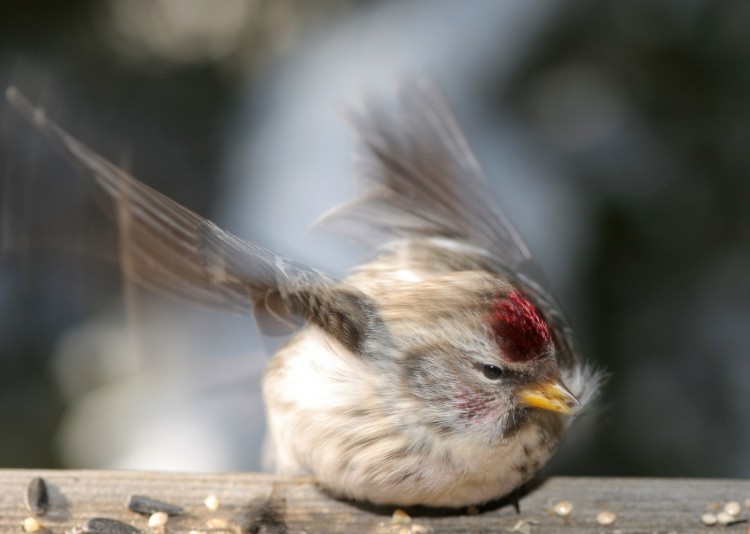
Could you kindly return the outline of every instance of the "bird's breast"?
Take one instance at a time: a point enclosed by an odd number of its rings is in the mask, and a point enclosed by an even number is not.
[[[525,426],[510,439],[489,443],[485,440],[472,440],[469,434],[436,432],[419,419],[420,409],[417,400],[399,389],[404,386],[384,372],[374,372],[367,361],[349,352],[313,325],[304,329],[273,357],[263,382],[276,471],[285,475],[310,474],[336,495],[383,504],[446,506],[463,506],[501,497],[528,479],[553,451],[557,443],[532,424]]]

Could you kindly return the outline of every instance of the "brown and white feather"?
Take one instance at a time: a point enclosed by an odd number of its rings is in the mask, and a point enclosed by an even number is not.
[[[598,375],[581,362],[571,330],[523,240],[493,200],[490,187],[455,120],[439,93],[429,86],[413,86],[402,92],[395,108],[372,104],[353,118],[361,149],[358,170],[365,184],[362,196],[325,217],[324,222],[374,249],[375,257],[341,280],[297,264],[227,232],[130,176],[70,136],[12,87],[5,93],[8,100],[113,201],[112,214],[127,242],[124,260],[134,281],[168,295],[202,305],[253,314],[264,332],[278,334],[300,329],[270,360],[263,383],[271,440],[269,457],[278,471],[290,474],[311,473],[334,494],[371,502],[403,505],[462,506],[500,498],[530,478],[555,450],[570,423],[568,417],[518,402],[519,397],[537,384],[559,383],[560,395],[587,403],[598,387]]]

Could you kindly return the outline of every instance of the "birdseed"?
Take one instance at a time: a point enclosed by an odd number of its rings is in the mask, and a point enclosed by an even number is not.
[[[43,527],[35,517],[28,517],[24,519],[22,525],[24,531],[30,533],[39,532]]]
[[[212,494],[207,497],[204,501],[205,506],[209,509],[209,510],[214,511],[218,510],[219,506],[219,500],[217,496]]]
[[[704,525],[711,526],[716,524],[717,522],[717,518],[715,514],[711,513],[705,513],[701,515],[701,520]]]
[[[149,518],[148,522],[148,526],[153,528],[156,527],[160,527],[164,526],[168,522],[169,518],[168,514],[164,512],[154,512]]]
[[[44,479],[40,477],[33,477],[30,481],[27,488],[25,502],[28,509],[36,516],[42,516],[47,512],[49,501],[48,491],[46,483]]]
[[[83,532],[89,534],[138,534],[142,531],[129,524],[117,520],[106,518],[91,518],[84,523],[83,528]]]
[[[596,520],[598,524],[603,525],[610,525],[615,522],[617,517],[616,514],[610,511],[603,511],[596,515]]]
[[[158,512],[162,512],[170,516],[182,515],[183,509],[179,506],[169,503],[157,500],[146,496],[138,495],[132,495],[129,500],[128,507],[131,511],[145,515],[150,515]]]
[[[570,515],[572,511],[573,507],[572,503],[568,501],[560,501],[553,506],[553,510],[556,515],[564,517]]]
[[[513,532],[518,532],[522,534],[531,534],[531,526],[530,522],[523,520],[518,520],[514,526],[508,531]]]
[[[724,507],[724,512],[728,514],[733,517],[737,517],[741,511],[741,506],[739,502],[735,501],[729,501]]]
[[[229,528],[229,521],[225,519],[221,518],[211,518],[205,523],[209,529],[213,529],[224,530]]]
[[[400,509],[395,509],[392,515],[391,522],[393,524],[403,524],[411,522],[411,517],[404,511]]]

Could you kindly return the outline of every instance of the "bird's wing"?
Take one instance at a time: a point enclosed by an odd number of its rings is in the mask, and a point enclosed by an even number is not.
[[[440,93],[428,84],[406,86],[400,93],[397,106],[392,110],[381,104],[369,102],[364,111],[351,115],[359,140],[359,150],[357,154],[357,171],[364,180],[364,191],[360,197],[334,210],[322,219],[323,224],[369,245],[375,245],[395,239],[422,237],[438,237],[457,240],[480,247],[495,257],[498,262],[515,271],[523,270],[533,262],[530,252],[516,230],[495,201],[488,182],[469,147],[452,113]]]
[[[125,273],[139,284],[176,298],[202,305],[244,313],[254,313],[261,327],[268,333],[286,333],[307,319],[317,323],[352,350],[357,351],[375,314],[374,306],[364,294],[317,271],[300,266],[257,245],[240,239],[139,181],[85,146],[47,118],[43,110],[36,108],[14,87],[5,91],[8,102],[46,136],[48,140],[89,177],[114,201],[114,212],[121,240],[121,259]]]
[[[495,200],[488,182],[445,100],[430,83],[406,86],[401,92],[396,107],[389,109],[381,104],[369,103],[364,112],[353,114],[353,123],[361,143],[357,156],[359,176],[364,179],[364,190],[360,197],[335,209],[320,220],[323,225],[370,246],[386,245],[389,241],[434,238],[431,242],[469,245],[485,252],[490,261],[481,264],[515,280],[544,313],[567,352],[574,352],[572,333],[557,304],[547,287],[546,280],[523,240]],[[452,265],[456,270],[476,268],[478,257],[466,254],[466,265],[454,258]],[[426,240],[422,239],[419,246],[423,248]]]

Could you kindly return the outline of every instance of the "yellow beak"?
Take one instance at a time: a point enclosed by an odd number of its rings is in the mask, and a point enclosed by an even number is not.
[[[538,383],[523,388],[516,392],[516,397],[522,406],[537,408],[560,413],[567,415],[574,415],[573,407],[581,405],[575,397],[561,382],[554,380],[554,381]]]

